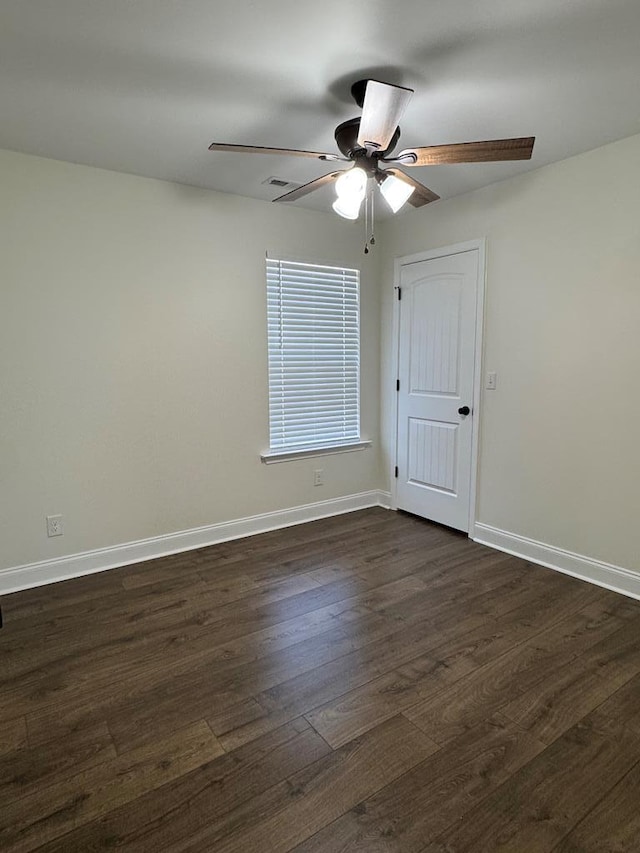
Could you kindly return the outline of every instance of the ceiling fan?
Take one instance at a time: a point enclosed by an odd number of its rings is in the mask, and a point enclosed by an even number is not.
[[[517,160],[527,160],[531,158],[535,138],[531,137],[451,144],[404,149],[392,156],[400,136],[399,122],[413,93],[411,89],[374,80],[362,80],[352,84],[351,93],[358,106],[362,108],[362,116],[342,122],[335,130],[335,139],[341,155],[311,151],[219,143],[211,143],[209,150],[245,153],[278,154],[306,157],[328,162],[353,162],[351,167],[330,172],[274,199],[277,203],[294,201],[324,186],[335,183],[337,197],[332,209],[345,218],[357,219],[370,181],[378,185],[385,200],[395,214],[407,201],[415,208],[439,199],[437,194],[397,167]]]

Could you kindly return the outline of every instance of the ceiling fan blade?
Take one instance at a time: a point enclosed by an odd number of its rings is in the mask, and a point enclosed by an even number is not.
[[[338,171],[329,173],[322,176],[274,199],[273,202],[287,202],[294,201],[318,189],[335,181],[345,170]]]
[[[399,169],[395,168],[384,169],[383,174],[390,174],[413,187],[414,191],[408,199],[408,203],[414,207],[420,207],[434,201],[438,200],[440,197],[426,186],[407,175]]]
[[[412,89],[392,85],[369,79],[367,83],[363,105],[363,111],[360,123],[357,144],[364,148],[372,148],[379,151],[385,151],[388,147],[399,123],[401,117],[413,93]]]
[[[417,166],[517,160],[527,160],[531,158],[535,137],[528,137],[463,143],[424,147],[404,150],[390,160],[400,162],[405,166]]]
[[[300,156],[317,159],[324,161],[336,161],[346,159],[334,154],[293,149],[273,148],[269,147],[253,146],[219,143],[212,143],[209,147],[209,151],[224,151],[240,153],[253,153],[273,155],[287,155]]]

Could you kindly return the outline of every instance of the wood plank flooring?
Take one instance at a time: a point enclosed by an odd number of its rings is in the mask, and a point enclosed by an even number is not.
[[[470,542],[465,536],[404,514],[370,509],[4,597],[5,626],[0,632],[0,851],[127,851],[138,853],[232,853],[491,853],[596,853],[640,851],[640,603]]]

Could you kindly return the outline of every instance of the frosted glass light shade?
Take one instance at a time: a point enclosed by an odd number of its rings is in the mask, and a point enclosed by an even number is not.
[[[361,168],[354,167],[343,173],[336,181],[335,187],[338,198],[357,198],[361,200],[364,196],[366,191],[367,175]]]
[[[355,197],[341,196],[332,205],[334,211],[344,218],[354,220],[358,218],[359,213],[362,202],[362,198]]]
[[[414,191],[414,187],[408,184],[392,175],[388,175],[381,184],[380,189],[385,200],[395,214],[403,206]]]

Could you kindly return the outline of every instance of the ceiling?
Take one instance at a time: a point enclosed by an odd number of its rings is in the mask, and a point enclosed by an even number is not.
[[[333,127],[360,112],[348,94],[351,82],[369,76],[416,89],[404,118],[400,147],[533,135],[537,137],[532,162],[422,167],[410,173],[446,198],[640,132],[640,3],[636,0],[380,0],[312,3],[302,0],[3,0],[0,10],[0,147],[269,200],[279,191],[262,183],[271,175],[302,183],[329,171],[324,163],[302,159],[207,152],[210,141],[334,151]],[[329,189],[295,204],[329,210]]]

